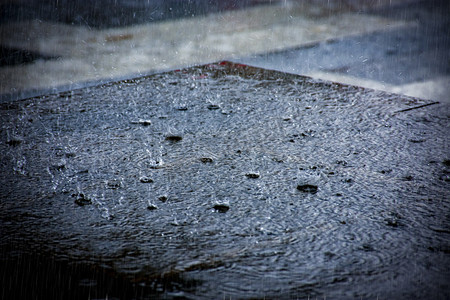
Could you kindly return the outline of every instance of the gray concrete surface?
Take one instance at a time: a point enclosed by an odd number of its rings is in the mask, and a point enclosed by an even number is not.
[[[337,299],[447,299],[449,295],[449,189],[450,179],[448,105],[350,86],[327,83],[304,77],[225,63],[165,73],[19,101],[0,104],[0,257],[0,296],[6,299],[288,299],[328,298]]]
[[[407,27],[413,31],[418,25],[417,20],[400,16],[392,17],[388,14],[369,14],[368,12],[378,7],[392,9],[399,3],[414,3],[418,1],[377,1],[369,5],[363,1],[341,1],[337,2],[321,1],[281,1],[271,5],[262,5],[241,10],[229,11],[193,18],[181,19],[122,27],[97,29],[87,26],[74,26],[42,20],[14,20],[0,25],[1,43],[3,47],[25,51],[41,57],[28,64],[5,66],[0,69],[0,93],[3,99],[12,98],[20,98],[56,88],[70,89],[91,81],[105,81],[158,71],[205,63],[225,59],[235,59],[254,56],[259,53],[269,53],[352,36],[362,36],[377,32],[390,32],[394,30]],[[355,58],[365,54],[353,53]],[[432,75],[425,80],[435,80]],[[362,64],[370,69],[371,64]],[[286,55],[284,65],[290,57]],[[375,40],[371,46],[376,46]]]
[[[413,23],[414,25],[336,39],[317,43],[295,49],[291,49],[274,53],[267,53],[237,60],[244,63],[271,69],[300,74],[378,89],[447,102],[450,102],[450,1],[419,1],[414,3],[401,4],[371,11],[371,15],[375,15]]]

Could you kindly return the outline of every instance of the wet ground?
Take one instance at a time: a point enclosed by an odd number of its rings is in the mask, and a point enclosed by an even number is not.
[[[372,87],[378,89],[439,101],[450,102],[449,92],[438,85],[434,85],[435,92],[430,91],[423,93],[419,92],[423,87],[419,83],[435,78],[450,78],[450,1],[438,1],[418,1],[410,3],[404,3],[371,10],[368,14],[374,16],[380,16],[395,20],[409,21],[415,25],[390,29],[357,36],[353,36],[325,41],[296,48],[261,54],[235,60],[240,62],[264,68],[321,78],[334,81],[350,83],[354,85]],[[414,82],[418,87],[405,87]]]
[[[157,0],[147,1],[125,0],[98,0],[94,2],[85,0],[29,0],[25,1],[17,0],[9,0],[0,3],[0,23],[5,23],[18,20],[35,19],[54,22],[60,22],[73,25],[79,25],[100,28],[105,28],[123,26],[179,18],[193,17],[221,11],[239,9],[264,3],[269,1],[259,0],[190,0],[186,1],[174,0]]]
[[[445,0],[389,0],[368,1],[350,0],[328,1],[324,0],[284,1],[257,0],[239,1],[175,0],[167,1],[105,0],[92,2],[84,0],[68,1],[7,0],[0,3],[0,98],[0,102],[27,98],[65,90],[72,90],[88,84],[113,81],[222,60],[230,60],[312,77],[438,101],[450,102],[449,34],[450,10],[449,2]]]
[[[450,295],[450,210],[449,105],[411,98],[224,62],[29,99],[1,104],[0,231],[2,298],[32,297],[37,299],[82,298],[110,299],[187,298],[201,299],[226,298],[238,299],[261,298],[403,299],[420,298],[447,299]]]

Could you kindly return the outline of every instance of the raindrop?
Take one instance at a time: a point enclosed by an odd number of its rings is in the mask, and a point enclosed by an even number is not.
[[[52,165],[49,169],[56,171],[61,171],[65,169],[66,167],[64,162],[59,162],[59,163]]]
[[[213,159],[208,157],[204,157],[200,158],[200,161],[203,163],[212,163],[213,161]]]
[[[139,124],[137,125],[147,126],[151,125],[151,121],[150,120],[140,119],[136,121],[131,121],[132,124]]]
[[[152,183],[153,181],[152,179],[146,176],[141,176],[139,179],[140,182],[145,183]]]
[[[74,201],[77,205],[82,206],[88,205],[92,204],[92,200],[82,193],[76,193],[78,194],[74,194],[71,196],[75,197],[75,201]]]
[[[157,208],[157,206],[153,204],[149,203],[149,205],[147,207],[148,210],[153,211],[151,210],[156,210]]]
[[[408,141],[412,143],[422,143],[426,141],[425,139],[409,139]]]
[[[172,142],[178,142],[182,140],[182,137],[179,135],[167,135],[165,139]]]
[[[298,185],[297,188],[300,191],[305,193],[309,193],[313,194],[317,193],[318,189],[318,186],[310,184],[301,184],[303,185]]]
[[[256,179],[260,177],[260,174],[256,172],[248,172],[250,173],[246,173],[245,176],[248,178],[252,179]]]
[[[404,181],[412,181],[414,179],[413,176],[409,175],[407,175],[402,178]]]
[[[206,107],[210,110],[216,110],[220,109],[220,106],[215,104],[211,104]]]
[[[17,146],[22,143],[22,140],[17,138],[13,138],[9,139],[6,143],[9,145],[14,147]]]
[[[162,195],[158,197],[158,200],[164,203],[164,201],[165,203],[168,199],[167,195]]]
[[[121,182],[118,180],[109,180],[111,181],[107,181],[107,188],[112,189],[117,189],[121,186]]]
[[[216,210],[218,212],[222,213],[226,213],[229,209],[230,208],[228,204],[224,203],[218,203],[213,206],[214,210]]]
[[[372,245],[367,243],[364,243],[361,248],[361,250],[368,252],[374,251],[374,249]]]
[[[386,221],[386,225],[392,227],[398,227],[398,225],[399,225],[397,220],[395,219],[389,219],[391,218],[384,220]]]

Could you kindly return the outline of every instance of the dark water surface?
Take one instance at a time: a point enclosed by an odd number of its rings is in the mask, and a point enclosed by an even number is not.
[[[32,296],[37,299],[60,298],[144,299],[156,297],[213,299],[260,298],[400,299],[423,298],[445,299],[450,297],[450,199],[449,106],[350,86],[321,82],[299,76],[226,63],[220,63],[3,104],[0,108],[1,127],[0,230],[2,298]]]

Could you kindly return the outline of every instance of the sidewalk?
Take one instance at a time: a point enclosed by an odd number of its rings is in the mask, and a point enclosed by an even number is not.
[[[2,24],[0,28],[2,47],[25,50],[36,55],[37,59],[27,64],[4,66],[0,68],[0,94],[13,94],[18,98],[47,89],[62,87],[66,89],[74,88],[88,82],[106,81],[126,77],[227,59],[236,60],[246,57],[254,58],[256,54],[280,53],[283,64],[290,64],[290,56],[282,54],[285,49],[304,49],[330,40],[337,41],[342,39],[369,36],[374,33],[384,34],[397,30],[416,30],[420,26],[415,19],[402,19],[384,14],[369,14],[360,12],[376,9],[355,1],[346,1],[346,6],[326,5],[320,1],[299,2],[281,1],[274,5],[265,5],[193,18],[173,20],[116,28],[100,29],[34,20],[16,23]],[[327,80],[333,80],[393,91],[403,92],[403,85],[390,86],[378,80],[367,81],[364,77],[357,76],[354,78],[342,72],[324,72],[319,68],[300,73]],[[439,74],[438,78],[425,78],[410,90],[417,89],[425,80],[442,88],[441,81],[447,86],[448,78]],[[396,7],[388,1],[378,2],[378,9]],[[417,95],[432,99],[426,88],[420,88]],[[399,0],[392,3],[408,3],[412,2]],[[437,100],[446,100],[439,96]],[[444,87],[444,94],[448,94]],[[242,61],[253,62],[247,59]]]

